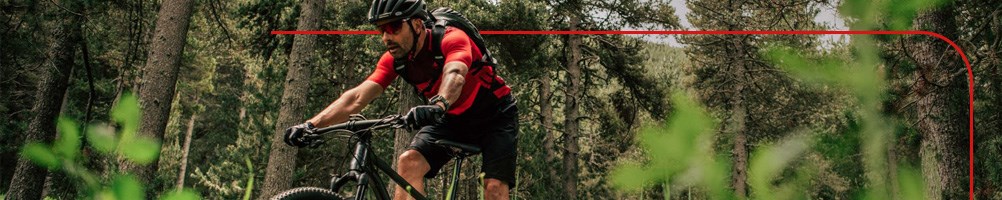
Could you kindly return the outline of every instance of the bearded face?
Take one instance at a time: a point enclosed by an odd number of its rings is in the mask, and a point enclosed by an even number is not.
[[[407,59],[408,53],[415,49],[414,42],[415,39],[414,34],[415,29],[419,29],[423,28],[422,23],[420,19],[405,19],[403,20],[386,22],[379,25],[379,29],[382,33],[382,40],[388,52],[396,59]],[[410,22],[410,26],[406,25]]]

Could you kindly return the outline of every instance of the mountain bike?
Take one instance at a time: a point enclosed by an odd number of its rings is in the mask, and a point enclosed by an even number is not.
[[[373,131],[382,129],[395,128],[403,128],[406,124],[405,118],[399,115],[391,115],[381,119],[366,120],[359,115],[355,115],[347,122],[317,129],[303,136],[307,139],[318,139],[321,135],[336,132],[347,132],[358,139],[354,142],[355,148],[347,173],[332,177],[328,188],[308,187],[303,187],[287,190],[271,198],[275,200],[328,199],[365,199],[366,192],[371,192],[377,200],[390,199],[386,184],[378,177],[380,172],[388,176],[394,182],[403,188],[414,198],[420,200],[429,199],[417,191],[384,161],[375,156],[371,149],[371,140],[373,136]],[[457,189],[461,166],[465,158],[480,153],[480,147],[448,140],[439,140],[433,143],[450,149],[450,156],[456,159],[449,189],[446,193],[446,199],[454,199]],[[353,197],[342,197],[340,192],[348,182],[357,182]]]

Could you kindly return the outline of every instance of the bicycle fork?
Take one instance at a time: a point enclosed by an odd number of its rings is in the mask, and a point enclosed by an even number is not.
[[[407,181],[398,174],[385,162],[377,158],[369,160],[369,147],[366,142],[360,142],[356,144],[355,152],[350,165],[349,172],[339,177],[332,179],[330,187],[331,191],[340,191],[340,188],[349,181],[356,181],[358,184],[356,190],[356,199],[363,199],[364,194],[370,189],[366,186],[371,186],[378,199],[389,199],[389,194],[383,189],[387,186],[380,180],[376,170],[382,171],[401,187],[405,189],[413,198],[420,200],[428,199],[414,189]]]
[[[369,158],[368,145],[364,142],[358,142],[356,145],[353,157],[351,159],[349,171],[341,176],[333,178],[330,183],[330,189],[333,191],[339,191],[348,181],[354,181],[358,183],[355,191],[356,199],[361,199],[368,190],[367,186],[369,186],[369,181],[373,180],[367,172],[372,170],[363,169]],[[386,194],[377,191],[376,194],[381,199],[386,199],[388,198]]]

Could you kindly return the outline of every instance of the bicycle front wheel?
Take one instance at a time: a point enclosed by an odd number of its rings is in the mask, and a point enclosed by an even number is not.
[[[318,199],[333,200],[340,200],[344,199],[339,195],[334,192],[327,189],[320,188],[314,187],[299,187],[301,188],[296,188],[285,191],[277,195],[272,197],[271,200],[314,200]]]

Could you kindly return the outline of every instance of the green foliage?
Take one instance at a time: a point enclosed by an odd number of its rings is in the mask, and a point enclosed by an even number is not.
[[[735,194],[727,188],[730,164],[726,157],[717,157],[708,149],[712,149],[713,137],[717,124],[701,106],[682,93],[675,93],[672,97],[674,111],[666,126],[645,128],[638,136],[641,146],[651,159],[648,163],[626,163],[614,169],[611,182],[619,189],[634,192],[653,184],[667,183],[671,180],[680,185],[693,185],[708,190],[710,199],[736,199]],[[776,146],[768,146],[755,152],[749,170],[751,186],[759,199],[789,199],[795,190],[789,190],[794,185],[805,183],[806,179],[795,180],[791,183],[778,188],[771,186],[777,182],[773,180],[781,171],[791,166],[791,162],[798,159],[808,146],[808,137],[790,137],[786,142]],[[785,191],[786,196],[776,195],[775,191]]]
[[[201,199],[201,196],[196,192],[192,190],[188,189],[184,189],[179,191],[166,193],[159,199],[164,200],[186,200]]]
[[[90,145],[95,149],[102,153],[109,154],[113,152],[116,148],[118,143],[118,138],[114,132],[113,127],[109,126],[88,126],[87,134],[86,135],[86,139],[91,142]]]
[[[63,117],[59,117],[57,121],[57,125],[59,132],[60,136],[56,142],[52,145],[56,148],[56,151],[64,157],[72,159],[76,158],[79,151],[81,145],[80,138],[79,127],[76,122],[70,119]]]
[[[755,199],[833,199],[874,198],[925,199],[916,155],[922,137],[913,127],[911,88],[917,67],[910,63],[907,47],[896,48],[888,36],[852,38],[853,46],[818,47],[818,35],[784,36],[681,36],[684,48],[657,45],[629,36],[583,35],[584,90],[578,158],[580,194],[564,194],[558,185],[563,171],[560,138],[552,150],[544,148],[544,140],[561,137],[567,73],[560,70],[567,55],[566,36],[534,35],[485,35],[501,65],[499,74],[511,85],[521,113],[517,176],[511,194],[518,199],[561,199],[574,195],[582,199],[731,198],[731,143],[729,109],[733,83],[747,83],[742,94],[751,118],[745,122],[749,134],[749,197]],[[139,67],[143,66],[159,3],[147,1],[85,1],[84,44],[91,56],[75,58],[78,65],[87,60],[93,70],[76,66],[57,125],[60,136],[50,144],[21,142],[28,128],[39,65],[47,58],[46,45],[55,15],[43,13],[50,1],[0,0],[4,11],[0,16],[0,75],[0,96],[7,97],[0,104],[0,129],[0,158],[10,161],[22,156],[55,172],[68,174],[78,192],[51,187],[48,199],[67,199],[64,193],[79,193],[78,198],[137,198],[186,199],[200,195],[220,199],[249,199],[261,190],[268,147],[272,141],[292,36],[267,34],[272,30],[293,30],[299,16],[298,1],[206,1],[195,7],[178,81],[178,92],[161,150],[159,143],[135,135],[140,114],[133,95],[122,93],[142,82]],[[978,199],[998,198],[1002,156],[998,111],[1002,79],[998,71],[998,4],[990,1],[906,0],[736,1],[688,0],[689,19],[698,30],[808,30],[829,29],[814,21],[818,12],[841,2],[839,13],[849,18],[853,30],[906,30],[912,27],[912,18],[925,9],[943,5],[957,6],[958,42],[972,59],[975,75],[975,193]],[[569,15],[582,16],[584,30],[655,30],[678,29],[678,17],[667,1],[606,1],[452,0],[428,2],[429,7],[450,6],[466,14],[482,30],[567,30]],[[362,35],[319,36],[307,109],[304,118],[328,105],[337,95],[365,79],[383,49],[378,36]],[[344,172],[332,164],[347,159],[343,138],[333,137],[323,149],[300,150],[293,185],[326,185],[330,174]],[[321,30],[375,30],[364,20],[370,0],[328,1]],[[152,195],[125,191],[159,190],[177,177],[187,118],[198,115],[193,127],[187,178],[185,184],[196,189]],[[148,162],[160,154],[158,179],[151,184],[139,184],[116,172],[116,158]],[[398,91],[411,89],[394,85],[362,112],[371,117],[397,112]],[[551,88],[552,126],[541,126],[538,87],[545,79]],[[372,145],[381,156],[392,150],[392,135],[380,133]],[[883,163],[888,145],[899,145],[898,171]],[[672,108],[667,97],[671,90],[688,92],[695,100],[677,97]],[[13,175],[15,162],[0,163],[4,180]],[[749,66],[746,77],[733,76],[736,66]],[[641,194],[622,194],[612,190],[613,186]],[[891,112],[902,112],[901,119],[886,119]],[[92,119],[112,119],[112,123],[91,123]],[[89,83],[95,84],[94,99],[90,99]],[[691,118],[694,109],[707,116]],[[9,181],[0,181],[0,188],[6,188]],[[872,174],[896,174],[881,178]],[[867,73],[886,68],[886,73]]]
[[[119,136],[120,137],[118,145],[119,146],[123,143],[132,142],[138,130],[141,111],[139,108],[138,98],[134,94],[128,93],[123,95],[116,106],[111,109],[111,116],[114,121],[121,125],[121,128]]]
[[[801,78],[810,83],[838,85],[839,86],[849,88],[860,101],[867,100],[879,100],[886,84],[884,78],[873,72],[876,66],[868,65],[846,65],[847,61],[830,58],[823,58],[815,61],[809,60],[801,55],[798,51],[789,48],[781,47],[772,47],[764,50],[767,59],[772,61],[778,64],[795,76]]]
[[[151,139],[137,136],[136,132],[138,128],[140,117],[140,111],[138,101],[135,95],[128,93],[123,95],[119,102],[112,110],[111,115],[114,121],[120,125],[121,129],[117,131],[107,125],[92,125],[88,127],[87,138],[92,146],[100,152],[109,155],[121,155],[133,162],[144,164],[148,164],[155,160],[159,154],[160,150],[160,143]],[[77,127],[75,123],[65,127],[73,129]],[[79,137],[73,137],[76,141],[79,146]],[[79,147],[75,147],[72,151],[78,151]]]
[[[766,147],[757,151],[751,158],[748,171],[748,183],[752,191],[754,199],[805,199],[809,197],[796,197],[797,194],[802,195],[796,187],[802,185],[808,184],[807,180],[794,180],[781,185],[777,187],[773,187],[773,182],[781,176],[786,166],[791,166],[793,162],[798,160],[808,149],[812,140],[801,135],[794,135],[784,141],[778,145]],[[809,171],[800,171],[798,175],[809,174]],[[806,168],[802,170],[811,170]]]
[[[61,116],[57,121],[57,125],[60,135],[59,139],[51,146],[35,142],[27,144],[22,148],[22,155],[40,166],[46,167],[51,170],[59,169],[63,167],[61,162],[74,162],[77,158],[80,149],[79,130],[75,121]]]
[[[854,140],[850,137],[822,136],[821,141],[842,141],[838,143],[810,149],[812,139],[794,137],[776,146],[767,145],[754,151],[749,168],[749,185],[752,190],[752,197],[756,199],[804,199],[812,197],[798,192],[818,173],[812,163],[803,164],[789,176],[788,168],[797,164],[802,154],[812,151],[820,151],[835,158],[845,158],[858,149],[847,143],[861,143],[867,183],[865,199],[886,199],[895,196],[906,199],[923,199],[924,184],[920,174],[907,165],[894,172],[899,180],[889,180],[887,176],[886,143],[895,125],[878,111],[885,94],[885,78],[878,71],[879,62],[876,49],[868,35],[854,38],[853,48],[856,57],[847,59],[830,56],[816,56],[794,48],[773,46],[765,48],[761,51],[764,58],[779,66],[797,79],[805,81],[819,88],[832,87],[843,88],[849,92],[859,106],[854,108],[850,116],[858,127],[847,129],[846,135],[861,136],[862,140]],[[641,132],[642,144],[648,141],[658,145],[642,145],[652,159],[646,164],[629,163],[616,169],[614,182],[622,188],[636,190],[650,184],[670,180],[677,181],[689,179],[695,182],[705,182],[715,174],[712,169],[726,165],[712,164],[693,165],[690,160],[708,156],[690,153],[699,149],[687,144],[699,144],[680,135],[693,135],[706,130],[692,129],[682,133],[677,130],[701,126],[696,122],[673,124],[681,118],[700,118],[677,106],[695,106],[677,103],[687,97],[675,97],[676,111],[668,127],[660,128],[665,134],[677,136],[663,138],[651,137],[652,133]],[[906,28],[917,12],[937,4],[926,2],[910,2],[906,5],[893,8],[889,13],[889,23],[891,27]],[[860,24],[872,23],[875,16],[871,8],[863,8],[863,1],[848,1],[843,8],[844,12],[857,16],[866,16]],[[688,165],[711,169],[697,176],[676,176],[679,172],[685,170]],[[731,198],[734,194],[712,192],[721,185],[701,185],[711,191],[711,199]],[[891,194],[891,182],[896,182],[901,193]],[[717,172],[727,175],[725,167]],[[682,156],[665,152],[679,152]]]
[[[116,175],[107,183],[99,183],[100,178],[84,166],[80,161],[81,139],[78,126],[74,120],[64,117],[60,117],[57,122],[60,135],[58,140],[51,145],[36,143],[29,143],[22,148],[23,156],[39,165],[54,170],[59,170],[84,183],[85,195],[97,199],[146,199],[143,185],[134,176],[127,174]],[[150,163],[150,157],[155,158],[159,152],[159,143],[149,139],[134,136],[139,118],[139,109],[137,99],[131,95],[126,95],[120,100],[120,104],[112,110],[112,115],[122,128],[117,134],[114,129],[107,125],[91,125],[88,129],[88,137],[90,144],[101,152],[113,157],[120,156],[137,163]],[[200,199],[199,195],[191,193],[171,198],[173,199]],[[113,151],[116,140],[122,142],[117,145],[118,149]]]
[[[121,153],[123,156],[135,162],[142,164],[149,164],[157,159],[157,157],[160,151],[160,143],[150,140],[143,139],[139,139],[132,142],[122,143],[121,148],[122,148]]]
[[[268,31],[275,30],[294,30],[299,11],[297,5],[298,1],[282,0],[280,1],[258,1],[243,3],[235,10],[239,17],[236,27],[249,29],[254,33],[247,43],[255,48],[248,48],[255,56],[259,56],[267,60],[272,59],[276,50],[280,50],[287,51],[291,50],[292,40],[292,36],[279,36],[268,34]],[[279,54],[280,55],[287,55],[287,53]]]
[[[952,2],[948,0],[852,0],[846,0],[839,11],[848,16],[858,19],[855,30],[867,30],[877,27],[872,27],[879,19],[883,19],[886,27],[891,30],[911,30],[912,25],[912,21],[920,11],[927,9],[944,5]]]
[[[859,134],[866,138],[862,141],[868,184],[866,199],[885,199],[890,197],[889,183],[886,176],[887,171],[886,160],[886,143],[890,130],[889,121],[879,113],[877,106],[881,100],[881,95],[884,91],[883,84],[884,78],[878,75],[875,61],[866,57],[857,60],[841,61],[834,59],[811,60],[798,55],[798,52],[781,47],[772,47],[762,51],[768,58],[796,76],[811,82],[832,85],[847,88],[861,105],[856,112],[860,114],[862,127],[861,131],[848,134]],[[856,48],[875,48],[871,46],[858,47]]]
[[[145,193],[142,185],[134,176],[130,175],[120,175],[112,179],[111,186],[113,192],[117,198],[122,199],[145,199]]]
[[[58,169],[60,160],[52,150],[46,145],[39,143],[30,143],[25,145],[22,149],[22,156],[23,156],[32,161],[38,165],[51,169]]]
[[[707,185],[712,182],[722,182],[722,180],[714,180],[724,171],[714,170],[722,168],[723,163],[716,163],[710,160],[713,156],[711,152],[705,151],[711,141],[712,131],[716,124],[703,108],[681,93],[676,93],[672,96],[674,112],[666,127],[652,127],[644,128],[638,136],[641,147],[647,151],[649,157],[653,158],[648,164],[634,163],[629,163],[614,169],[612,183],[618,188],[633,191],[637,191],[647,185],[675,180],[674,177],[697,164],[706,164],[708,170],[701,173],[707,178],[694,180],[691,182]]]
[[[921,196],[924,188],[920,174],[916,173],[907,166],[903,167],[897,172],[898,180],[888,180],[886,161],[886,142],[893,129],[892,121],[879,112],[879,105],[882,101],[886,83],[884,77],[878,73],[877,66],[881,64],[876,58],[875,46],[870,42],[870,36],[858,36],[852,46],[857,52],[857,57],[851,60],[843,60],[830,57],[814,58],[808,58],[796,51],[782,47],[773,47],[766,49],[764,53],[773,63],[777,63],[796,76],[821,85],[831,85],[848,89],[861,106],[854,112],[859,113],[861,128],[849,133],[862,135],[865,166],[868,184],[865,199],[885,199],[897,194],[891,194],[891,187],[890,182],[897,181],[900,187],[902,197],[909,199],[925,199]],[[916,13],[932,4],[919,2],[893,8],[888,17],[892,28],[901,28],[910,27],[910,22]],[[849,13],[858,17],[865,17],[859,24],[866,24],[871,22],[877,17],[868,12],[871,8],[863,8],[859,7],[863,2],[849,1],[844,5],[843,9],[857,10]]]
[[[925,188],[925,184],[922,178],[922,173],[917,169],[907,167],[899,168],[898,174],[899,174],[897,181],[901,188],[901,199],[926,199],[924,190]]]

